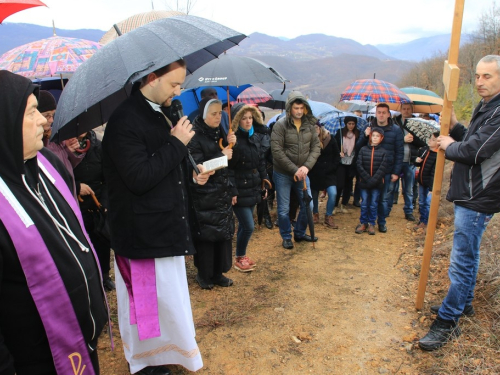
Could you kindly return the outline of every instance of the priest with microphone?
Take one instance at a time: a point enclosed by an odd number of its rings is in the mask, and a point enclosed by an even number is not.
[[[203,186],[213,172],[205,173],[202,165],[195,166],[202,173],[197,173],[190,163],[187,145],[194,135],[191,123],[182,113],[182,107],[176,107],[177,119],[164,114],[162,107],[170,107],[175,96],[180,94],[180,86],[186,77],[186,65],[183,60],[179,60],[144,77],[138,89],[116,109],[108,122],[102,145],[104,171],[109,190],[109,216],[111,233],[111,245],[115,252],[115,271],[119,326],[126,358],[132,374],[171,374],[170,370],[163,365],[182,365],[190,371],[198,371],[203,365],[196,340],[188,289],[184,257],[195,253],[193,242],[193,233],[198,230],[188,191],[189,181]]]

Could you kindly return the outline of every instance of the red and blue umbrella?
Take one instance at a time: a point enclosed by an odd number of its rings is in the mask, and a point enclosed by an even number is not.
[[[235,102],[231,102],[232,106],[234,103],[239,102],[245,103],[251,105],[257,105],[268,101],[272,99],[269,93],[259,87],[251,86],[242,91],[237,97]]]
[[[402,104],[411,102],[410,98],[396,86],[388,82],[376,79],[363,79],[361,80],[357,80],[352,83],[342,92],[340,101],[345,101],[358,100],[379,103],[398,103]]]

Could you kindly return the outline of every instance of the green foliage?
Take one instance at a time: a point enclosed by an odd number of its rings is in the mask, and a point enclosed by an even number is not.
[[[459,87],[457,99],[454,103],[454,109],[458,120],[463,123],[468,123],[472,115],[472,113],[475,107],[480,100],[481,99],[477,93],[473,84],[464,84]]]

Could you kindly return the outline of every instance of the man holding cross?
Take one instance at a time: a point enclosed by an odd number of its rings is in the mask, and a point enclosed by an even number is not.
[[[438,147],[445,152],[446,159],[455,161],[447,200],[454,203],[455,228],[449,268],[450,288],[441,306],[432,306],[430,310],[438,314],[426,336],[419,340],[420,348],[430,351],[437,349],[446,344],[450,339],[458,337],[461,333],[457,323],[462,315],[470,316],[475,314],[472,304],[480,258],[480,246],[483,233],[494,214],[500,211],[500,147],[500,55],[489,55],[482,58],[477,64],[475,78],[476,88],[482,99],[474,111],[468,129],[458,122],[453,112],[450,123],[450,136],[441,135],[438,139]]]

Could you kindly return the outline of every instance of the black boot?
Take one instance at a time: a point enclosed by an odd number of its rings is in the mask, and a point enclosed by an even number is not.
[[[116,286],[112,279],[110,278],[109,273],[104,273],[103,276],[103,285],[106,291],[112,291],[116,289]]]
[[[443,346],[451,339],[459,337],[461,333],[461,331],[456,322],[450,321],[445,321],[437,318],[432,324],[428,333],[424,337],[419,340],[419,345],[421,349],[428,351],[432,351],[437,349]]]

